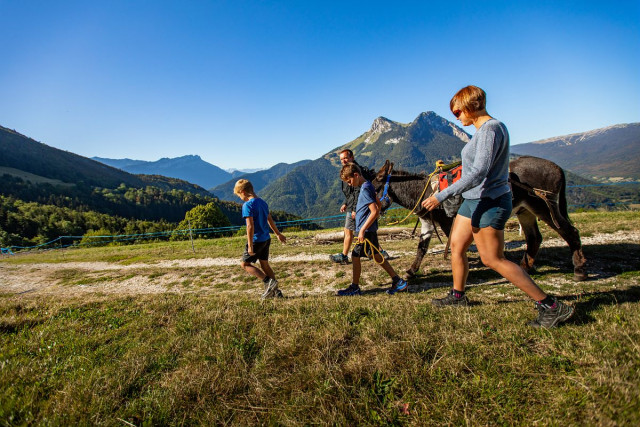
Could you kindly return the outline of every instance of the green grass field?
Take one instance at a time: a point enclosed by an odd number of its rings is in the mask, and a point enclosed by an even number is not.
[[[475,304],[466,308],[435,309],[429,301],[446,293],[452,280],[449,265],[438,252],[426,257],[421,274],[410,282],[410,292],[391,297],[382,292],[389,284],[388,276],[372,262],[363,262],[363,297],[337,298],[332,293],[351,282],[351,266],[333,265],[321,259],[340,250],[340,243],[316,245],[311,232],[286,232],[288,245],[271,244],[274,260],[306,254],[314,260],[273,261],[285,299],[260,301],[261,284],[241,270],[237,262],[244,246],[242,237],[195,241],[195,254],[189,241],[28,253],[0,259],[0,424],[5,425],[379,425],[640,425],[640,213],[634,212],[572,214],[572,219],[581,232],[591,280],[574,283],[569,251],[564,242],[543,247],[533,277],[542,288],[576,307],[576,315],[561,327],[550,331],[530,329],[525,323],[537,314],[525,295],[481,265],[476,252],[470,252],[471,270],[468,296]],[[400,273],[410,265],[417,241],[405,239],[381,240],[381,244],[396,257],[390,262]],[[507,236],[509,257],[517,261],[522,253],[516,225],[511,224]],[[546,242],[558,236],[541,226]],[[230,259],[229,266],[214,260]]]

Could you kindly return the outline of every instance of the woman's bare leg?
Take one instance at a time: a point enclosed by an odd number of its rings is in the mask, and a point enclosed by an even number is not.
[[[473,237],[483,264],[497,272],[524,292],[531,298],[536,301],[540,301],[546,298],[547,295],[537,286],[526,272],[518,265],[506,259],[504,255],[504,230],[497,230],[491,227],[473,229]]]

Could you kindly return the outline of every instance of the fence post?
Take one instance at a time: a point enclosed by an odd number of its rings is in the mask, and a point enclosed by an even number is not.
[[[188,220],[189,230],[190,238],[193,252],[195,253],[194,242],[193,244],[192,230],[190,222],[190,220]]]

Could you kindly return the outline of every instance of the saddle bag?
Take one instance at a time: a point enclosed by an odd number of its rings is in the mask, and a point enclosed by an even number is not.
[[[460,179],[462,175],[462,166],[460,164],[456,166],[438,173],[439,190],[441,191]],[[441,207],[444,209],[447,216],[451,217],[455,216],[463,200],[461,195],[457,195],[444,200]],[[446,169],[445,165],[442,169]]]

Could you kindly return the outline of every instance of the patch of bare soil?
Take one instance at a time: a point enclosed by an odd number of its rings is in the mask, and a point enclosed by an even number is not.
[[[126,295],[188,292],[202,294],[214,292],[238,292],[257,293],[254,281],[248,285],[235,287],[223,286],[231,282],[244,283],[242,279],[247,274],[240,270],[238,258],[206,258],[202,259],[168,260],[154,263],[140,263],[128,265],[104,262],[78,262],[27,264],[23,265],[0,263],[0,292],[14,295],[39,294],[74,296],[90,293],[100,293]],[[269,258],[276,272],[285,271],[292,276],[308,283],[299,289],[290,289],[289,295],[310,295],[331,292],[336,281],[350,277],[351,266],[344,266],[340,269],[328,262],[326,254],[301,253],[296,255],[280,255]],[[640,232],[621,231],[611,234],[600,234],[582,238],[583,246],[620,243],[640,243]],[[388,251],[394,260],[392,264],[409,264],[415,253],[415,240],[407,244],[407,251]],[[560,237],[544,240],[542,247],[562,247],[567,245]],[[309,268],[300,265],[312,261],[327,261],[327,267]],[[444,252],[444,244],[432,245],[429,253],[435,254]],[[524,247],[524,241],[507,242],[509,249]],[[186,284],[197,283],[194,287]]]

